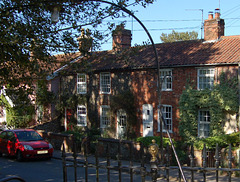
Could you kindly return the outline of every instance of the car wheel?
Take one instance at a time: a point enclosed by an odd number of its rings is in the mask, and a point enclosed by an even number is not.
[[[21,151],[18,151],[16,157],[18,162],[19,160],[19,162],[23,161],[23,157]]]

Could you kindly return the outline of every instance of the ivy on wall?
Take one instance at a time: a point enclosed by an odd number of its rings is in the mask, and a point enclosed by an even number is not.
[[[136,109],[135,104],[134,97],[133,93],[129,90],[123,92],[118,94],[111,97],[110,106],[112,114],[112,116],[116,116],[116,114],[119,109],[124,109],[122,110],[126,111],[127,117],[127,127],[126,138],[130,139],[135,137],[135,133],[133,129],[133,128],[136,124],[137,120],[136,113]]]
[[[58,100],[56,104],[56,109],[61,113],[65,113],[65,108],[72,109],[72,110],[76,110],[78,105],[86,105],[88,101],[89,97],[88,95],[74,94],[64,93],[60,95]]]
[[[63,123],[65,113],[65,109],[71,109],[73,112],[71,116],[70,121],[71,125],[75,126],[77,123],[77,119],[75,115],[75,114],[77,110],[77,106],[80,105],[87,105],[89,99],[89,95],[73,94],[65,92],[65,93],[59,95],[59,97],[56,103],[56,109],[60,116],[62,116],[62,121]]]
[[[46,106],[54,101],[55,97],[53,92],[49,91],[48,90],[47,85],[45,80],[40,80],[37,82],[36,99],[36,104],[42,106]]]
[[[203,90],[197,90],[193,88],[190,84],[187,85],[185,90],[183,91],[179,101],[180,117],[179,131],[184,140],[188,142],[193,142],[197,140],[198,128],[198,109],[208,109],[210,113],[211,122],[210,123],[210,136],[216,136],[220,135],[224,133],[223,128],[223,122],[225,118],[225,114],[228,113],[233,114],[238,112],[238,82],[237,77],[227,78],[225,72],[220,75],[219,83],[215,85],[212,90],[207,89]]]
[[[26,97],[25,100],[19,100],[15,98],[16,100],[13,107],[12,108],[3,94],[0,97],[0,105],[6,109],[6,123],[8,127],[20,128],[24,128],[28,126],[29,122],[31,122],[33,114],[35,113],[34,107]],[[19,97],[22,98],[24,97]]]

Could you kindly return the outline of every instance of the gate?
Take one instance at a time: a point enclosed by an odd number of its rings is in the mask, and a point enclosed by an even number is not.
[[[73,153],[70,159],[66,154],[64,144],[62,154],[63,172],[63,176],[64,182],[68,182],[68,168],[74,169],[74,174],[75,182],[77,182],[79,177],[85,180],[86,182],[91,181],[109,181],[131,181],[129,182],[138,181],[146,182],[144,181],[180,181],[189,181],[193,182],[197,180],[206,182],[211,174],[211,180],[217,181],[226,181],[231,182],[233,172],[240,172],[240,169],[232,167],[233,158],[230,144],[227,157],[228,168],[222,168],[220,164],[221,160],[220,151],[217,144],[214,159],[215,167],[209,167],[207,166],[209,154],[205,145],[202,154],[202,167],[196,167],[194,163],[195,159],[193,146],[191,147],[189,155],[190,165],[187,167],[170,166],[171,150],[168,144],[165,150],[164,164],[160,164],[159,158],[158,147],[154,141],[147,149],[140,145],[140,147],[134,147],[134,142],[111,139],[98,139],[95,155],[90,155],[85,146],[82,154],[80,158],[76,152],[76,143],[73,147]],[[128,162],[123,158],[126,152],[122,145],[129,149],[129,154],[127,154]],[[78,173],[76,169],[83,168],[84,173]],[[136,161],[135,157],[137,154],[141,159],[140,161]],[[228,175],[220,176],[220,172],[224,172]],[[116,178],[112,179],[113,170]],[[104,180],[100,177],[105,176]],[[115,155],[111,152],[116,152],[116,155]],[[103,147],[102,143],[106,143]],[[236,180],[240,181],[240,178]]]

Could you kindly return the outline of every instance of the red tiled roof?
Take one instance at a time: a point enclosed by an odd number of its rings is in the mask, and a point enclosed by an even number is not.
[[[225,64],[236,64],[240,62],[240,36],[230,36],[226,37],[224,36],[218,40],[210,42],[202,42],[201,40],[187,41],[169,43],[155,44],[157,50],[160,67],[190,66],[204,65]],[[130,54],[125,53],[121,54],[114,54],[113,51],[108,51],[94,52],[91,57],[87,60],[89,69],[89,66],[92,70],[96,70],[103,71],[101,70],[120,69],[145,68],[156,68],[155,54],[153,50],[152,45],[148,45],[137,51],[135,49],[135,54],[130,53]],[[68,71],[72,71],[75,69],[71,66],[67,68]],[[79,60],[75,63],[81,62],[83,60]],[[131,48],[132,51],[135,48]]]

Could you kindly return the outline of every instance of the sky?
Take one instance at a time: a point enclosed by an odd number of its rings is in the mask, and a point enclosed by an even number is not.
[[[220,8],[220,17],[225,20],[225,36],[234,35],[240,35],[240,0],[155,0],[154,3],[149,5],[145,8],[139,6],[131,7],[127,8],[134,11],[134,15],[142,22],[149,32],[155,44],[156,43],[161,43],[160,37],[162,33],[169,34],[174,30],[178,32],[194,31],[198,32],[198,36],[199,40],[203,35],[203,31],[201,34],[201,26],[203,21],[207,19],[210,11],[214,13],[216,8]],[[136,44],[141,44],[149,40],[148,36],[140,24],[131,17],[127,17],[123,19],[111,20],[117,24],[122,21],[126,21],[125,28],[132,31],[132,46]],[[102,45],[101,50],[112,50],[112,40],[110,36],[108,42]]]

